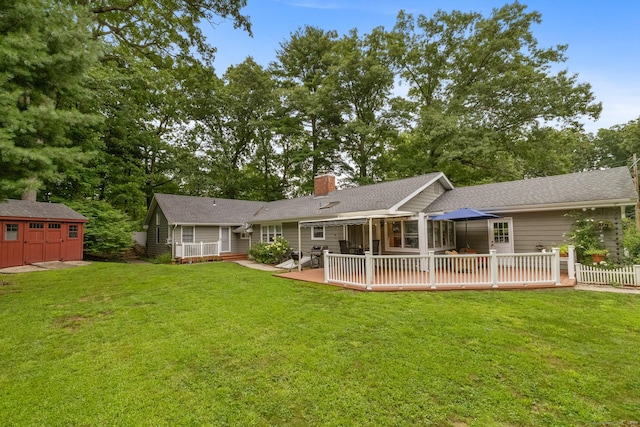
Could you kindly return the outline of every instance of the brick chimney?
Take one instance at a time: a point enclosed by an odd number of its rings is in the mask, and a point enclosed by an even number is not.
[[[334,174],[330,173],[324,173],[326,174],[319,175],[314,178],[314,196],[317,197],[326,196],[335,190],[336,190],[336,178]]]

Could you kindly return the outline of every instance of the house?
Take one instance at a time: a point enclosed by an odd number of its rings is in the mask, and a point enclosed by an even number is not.
[[[9,267],[48,261],[64,261],[83,260],[83,247],[84,225],[89,219],[62,204],[20,200],[7,200],[0,203],[0,228],[2,232],[0,239],[0,268]]]
[[[629,171],[625,167],[501,183],[455,188],[443,173],[433,173],[410,178],[353,188],[337,190],[334,174],[326,174],[315,177],[314,195],[270,202],[260,202],[155,194],[144,223],[148,230],[147,239],[148,252],[152,257],[171,250],[173,257],[204,256],[205,244],[216,253],[245,253],[254,242],[272,242],[280,236],[289,241],[292,247],[307,253],[316,245],[334,252],[362,253],[370,249],[383,254],[425,255],[430,251],[442,252],[469,246],[479,252],[487,253],[491,249],[504,253],[533,252],[540,245],[545,247],[561,244],[572,220],[565,214],[577,210],[606,221],[611,227],[603,232],[603,238],[613,255],[620,252],[621,222],[626,207],[636,205],[637,193]],[[436,216],[464,207],[469,207],[498,215],[496,219],[459,223],[430,220]]]

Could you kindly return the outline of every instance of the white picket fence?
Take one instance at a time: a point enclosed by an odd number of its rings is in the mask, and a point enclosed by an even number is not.
[[[488,254],[471,254],[437,255],[430,251],[427,256],[413,255],[357,255],[324,253],[324,279],[326,283],[337,283],[371,290],[389,288],[398,288],[407,289],[425,287],[434,289],[440,286],[454,286],[483,288],[507,285],[561,284],[560,273],[560,257],[557,247],[553,252],[517,254],[498,254],[494,249]]]
[[[640,266],[636,265],[611,269],[604,269],[596,266],[584,265],[576,263],[576,275],[577,283],[582,284],[614,285],[631,286],[640,286]]]

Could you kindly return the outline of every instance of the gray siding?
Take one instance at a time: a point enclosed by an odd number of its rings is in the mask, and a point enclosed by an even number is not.
[[[165,244],[169,236],[169,228],[167,220],[161,209],[157,205],[152,215],[148,230],[147,231],[147,255],[152,258],[171,251],[170,245]],[[160,243],[156,244],[156,238],[157,228],[160,232]],[[156,222],[156,216],[158,216],[158,222]]]
[[[405,204],[401,206],[399,210],[403,211],[414,212],[419,212],[423,210],[433,202],[441,195],[445,192],[445,191],[441,183],[437,181],[425,189]]]
[[[504,214],[505,218],[510,217],[513,221],[512,237],[514,241],[514,253],[536,252],[536,245],[540,244],[548,248],[561,245],[567,243],[565,235],[570,229],[573,219],[566,214],[570,211],[554,211],[552,212],[541,212]],[[621,213],[619,208],[608,208],[606,209],[598,209],[589,215],[596,219],[603,219],[611,221],[614,225],[613,229],[605,230],[603,232],[607,248],[615,259],[621,255],[621,242],[622,234]],[[487,220],[467,221],[468,245],[482,253],[489,253],[489,234]],[[457,245],[458,249],[464,247],[465,241],[465,222],[456,223]]]

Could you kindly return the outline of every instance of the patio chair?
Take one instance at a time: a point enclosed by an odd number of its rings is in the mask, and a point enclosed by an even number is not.
[[[339,240],[340,249],[340,253],[343,254],[350,254],[351,252],[349,248],[348,242],[345,240]]]

